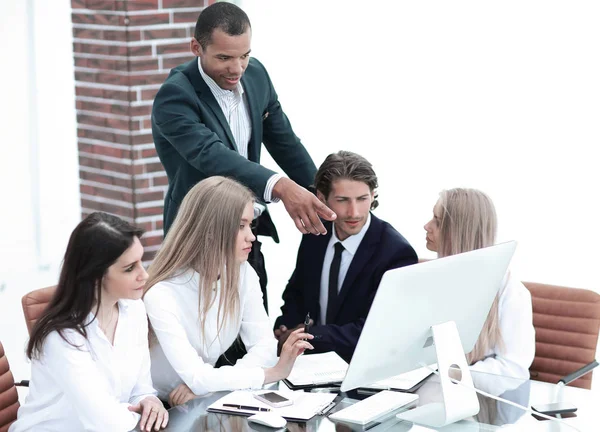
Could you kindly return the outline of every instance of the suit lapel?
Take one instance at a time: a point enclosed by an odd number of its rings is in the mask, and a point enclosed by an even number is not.
[[[336,302],[333,316],[336,317],[355,280],[362,270],[369,262],[377,248],[380,241],[381,231],[381,221],[371,214],[371,223],[352,260],[346,275]]]
[[[228,143],[231,148],[237,152],[239,152],[228,123],[223,113],[223,111],[206,83],[199,72],[197,60],[192,60],[185,68],[185,72],[193,86],[200,100],[210,108],[218,120],[228,139]]]
[[[254,96],[258,93],[252,82],[246,78],[246,75],[243,75],[241,80],[244,90],[244,94],[248,107],[252,127],[250,141],[248,147],[248,156],[251,161],[259,162],[259,151],[262,140],[262,136],[258,133],[262,130],[261,123],[262,119],[260,110],[258,108],[258,103]]]

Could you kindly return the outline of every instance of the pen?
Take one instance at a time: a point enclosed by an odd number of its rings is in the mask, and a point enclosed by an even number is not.
[[[265,412],[272,411],[268,408],[258,407],[245,405],[235,404],[224,403],[223,406],[224,407],[234,408],[242,410],[258,411],[263,412],[267,411]]]
[[[310,314],[309,311],[306,315],[304,323],[304,332],[307,334],[310,326]]]
[[[325,415],[338,404],[334,401],[329,404],[317,414],[321,415]]]

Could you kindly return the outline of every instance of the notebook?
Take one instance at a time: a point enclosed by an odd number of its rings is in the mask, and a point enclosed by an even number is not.
[[[348,369],[348,363],[341,358],[336,352],[332,351],[327,353],[315,354],[309,354],[298,357],[290,374],[284,381],[289,388],[296,390],[335,385],[339,386],[343,380]]]
[[[291,392],[286,392],[285,397],[294,401],[293,405],[277,408],[272,407],[255,398],[254,394],[264,393],[271,390],[250,391],[246,390],[238,390],[230,393],[210,405],[207,409],[208,412],[219,413],[224,413],[233,415],[250,416],[258,413],[254,410],[247,410],[223,406],[223,404],[230,404],[243,405],[262,408],[268,408],[273,412],[291,421],[305,422],[328,409],[332,404],[337,395],[329,393],[308,393],[303,391]]]
[[[374,393],[383,390],[391,390],[411,393],[417,390],[433,372],[425,366],[417,369],[379,381],[369,385],[359,388],[359,393]],[[437,370],[437,364],[431,364],[430,367]]]

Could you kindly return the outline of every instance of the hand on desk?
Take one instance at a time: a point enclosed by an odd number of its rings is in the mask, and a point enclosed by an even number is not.
[[[173,390],[169,395],[168,403],[172,407],[183,404],[195,398],[196,396],[186,384],[182,383]]]
[[[154,430],[157,431],[167,426],[169,416],[161,401],[156,396],[148,396],[137,404],[128,408],[131,411],[141,414],[141,418],[139,424],[140,431],[151,431],[154,425]]]

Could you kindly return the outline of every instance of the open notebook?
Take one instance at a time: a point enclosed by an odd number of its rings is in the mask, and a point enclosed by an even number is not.
[[[246,410],[223,406],[223,404],[228,404],[245,405],[255,407],[268,408],[273,412],[291,421],[299,421],[304,422],[319,414],[329,407],[337,395],[328,393],[309,393],[301,391],[293,392],[286,392],[285,397],[294,401],[293,405],[277,408],[272,407],[255,398],[253,394],[259,394],[270,390],[253,391],[243,390],[239,390],[230,393],[215,402],[208,407],[207,412],[224,413],[236,415],[249,416],[256,414],[256,410]]]
[[[332,351],[328,353],[303,355],[297,358],[291,373],[284,381],[289,388],[296,390],[327,386],[339,386],[347,373],[348,365],[337,353]],[[392,390],[406,392],[413,392],[433,373],[427,368],[423,367],[399,375],[388,378],[360,388],[359,393],[375,393],[382,390]],[[431,364],[432,368],[437,369],[437,364]]]
[[[331,385],[340,385],[344,378],[348,369],[348,363],[343,360],[336,352],[332,351],[327,353],[315,354],[306,354],[298,357],[290,374],[284,381],[289,388],[296,390]]]

